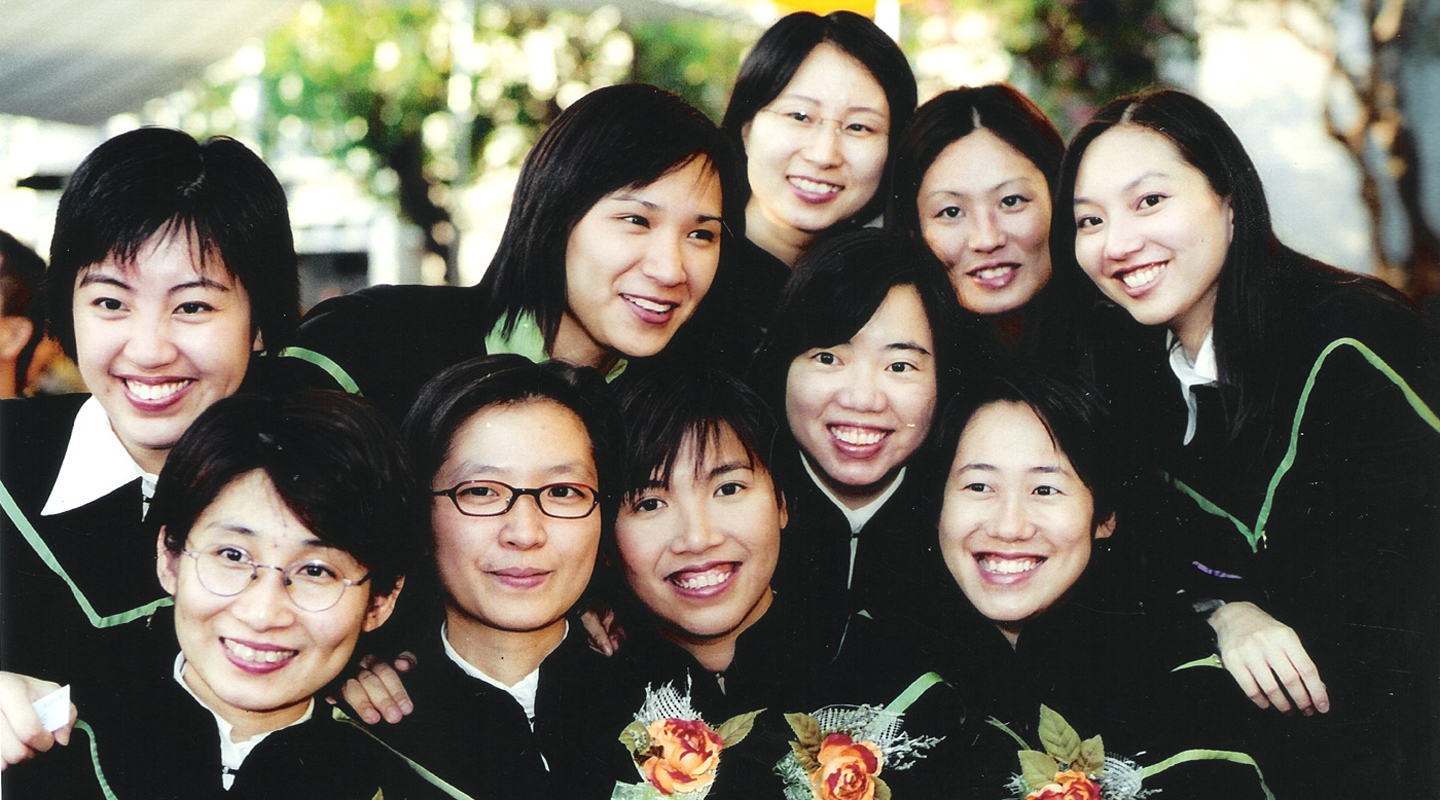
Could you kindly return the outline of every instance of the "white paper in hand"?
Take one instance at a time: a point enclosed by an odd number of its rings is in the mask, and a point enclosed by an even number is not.
[[[36,701],[32,704],[46,732],[54,732],[69,723],[70,691],[71,686],[67,684]]]

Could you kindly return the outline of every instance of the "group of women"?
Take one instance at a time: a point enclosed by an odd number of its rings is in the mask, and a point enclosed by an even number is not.
[[[1318,264],[1276,241],[1257,171],[1223,118],[1193,96],[1164,89],[1107,102],[1067,145],[1036,105],[1008,85],[952,89],[920,105],[904,53],[863,16],[796,13],[777,22],[747,55],[720,127],[672,94],[642,84],[600,88],[565,109],[526,157],[499,250],[478,287],[380,286],[324,302],[297,320],[298,277],[282,188],[242,144],[147,128],[107,141],[81,164],[60,202],[45,290],[48,331],[76,361],[90,394],[0,403],[4,625],[0,709],[6,788],[20,796],[270,796],[285,789],[332,796],[608,797],[640,782],[651,792],[870,800],[882,780],[896,796],[1058,796],[1083,778],[1111,797],[1141,797],[1116,775],[1144,763],[1145,786],[1184,796],[1426,791],[1436,782],[1435,499],[1424,488],[1439,466],[1431,324],[1409,301],[1375,281]],[[616,740],[667,685],[719,735],[668,739],[663,723],[636,749]],[[1067,778],[1042,703],[1126,761]],[[831,776],[832,738],[811,770],[791,712],[813,714],[874,754]],[[1059,757],[1037,786],[1012,736]],[[72,692],[69,718],[43,720],[38,706],[64,682]],[[1178,752],[1225,760],[1158,772]],[[855,721],[866,713],[891,720],[883,737]],[[749,719],[743,742],[722,721]]]

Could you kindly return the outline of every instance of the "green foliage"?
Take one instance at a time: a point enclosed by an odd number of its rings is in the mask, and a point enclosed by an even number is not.
[[[1060,762],[1067,763],[1074,762],[1080,756],[1081,740],[1074,728],[1067,723],[1062,716],[1046,705],[1042,704],[1038,731],[1041,743],[1047,752]]]
[[[1173,0],[929,0],[914,4],[914,13],[920,14],[980,12],[992,18],[1004,49],[1013,57],[1011,74],[1005,78],[1036,100],[1067,136],[1100,104],[1112,98],[1162,82],[1167,67],[1194,61],[1197,35],[1175,9]]]
[[[725,747],[730,747],[740,743],[752,730],[755,718],[766,709],[758,710],[735,716],[725,721],[716,732]]]
[[[1059,771],[1059,767],[1055,759],[1043,752],[1032,750],[1022,750],[1017,753],[1021,769],[1022,778],[1032,791],[1037,790],[1050,783]]]
[[[654,84],[680,95],[718,123],[721,119],[743,55],[758,36],[758,32],[723,21],[701,17],[657,21],[635,20],[629,29],[635,44],[635,61],[634,80]]]

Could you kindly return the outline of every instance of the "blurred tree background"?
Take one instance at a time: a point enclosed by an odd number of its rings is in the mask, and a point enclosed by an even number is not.
[[[568,104],[593,88],[630,79],[653,83],[682,95],[718,121],[740,60],[763,27],[740,18],[680,12],[626,17],[610,6],[568,10],[557,0],[537,9],[514,3],[455,0],[316,0],[265,40],[259,68],[212,74],[195,101],[196,110],[215,109],[208,132],[224,132],[224,113],[244,91],[257,95],[259,124],[250,133],[268,154],[307,154],[333,162],[424,232],[424,248],[447,261],[446,277],[455,280],[456,214],[462,193],[490,170],[516,168],[540,132]],[[1008,80],[1037,100],[1067,136],[1105,99],[1159,83],[1193,87],[1197,56],[1196,8],[1182,0],[901,0],[901,42],[916,70],[922,100],[955,85]],[[1399,284],[1415,273],[1433,274],[1437,249],[1414,190],[1413,147],[1395,77],[1406,49],[1433,39],[1398,35],[1425,0],[1215,0],[1236,9],[1247,4],[1294,8],[1295,35],[1332,59],[1337,90],[1323,121],[1361,169],[1364,199],[1375,233],[1376,271]],[[812,6],[823,14],[835,0],[786,0],[781,10]],[[1421,278],[1415,286],[1433,290],[1440,282]],[[1397,225],[1407,234],[1384,238]]]

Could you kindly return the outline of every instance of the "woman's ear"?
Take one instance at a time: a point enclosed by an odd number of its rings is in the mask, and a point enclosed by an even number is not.
[[[162,526],[157,537],[156,548],[156,573],[162,587],[169,595],[174,596],[177,590],[178,578],[178,553],[170,551],[166,545],[166,529]]]
[[[263,334],[257,327],[252,343],[252,352],[257,353],[261,353],[265,351],[263,339]]]
[[[393,589],[384,595],[378,594],[372,596],[361,629],[366,632],[373,631],[385,623],[393,613],[396,601],[401,593],[404,583],[404,576],[399,576]]]
[[[777,498],[779,514],[780,527],[782,531],[788,526],[788,504],[783,491],[777,493]]]
[[[1096,526],[1093,538],[1098,539],[1110,537],[1114,532],[1116,525],[1116,514],[1112,512],[1101,522]]]

